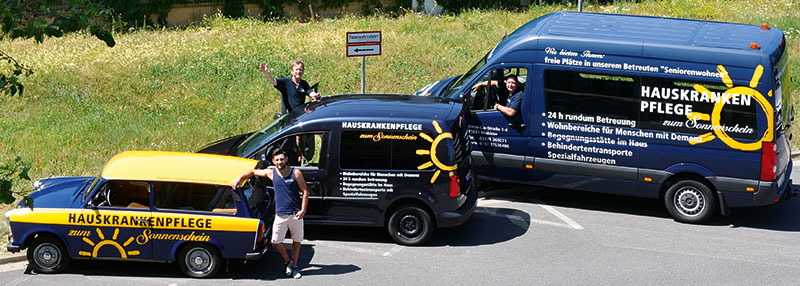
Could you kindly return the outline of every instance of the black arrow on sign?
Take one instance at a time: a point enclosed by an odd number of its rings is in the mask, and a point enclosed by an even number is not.
[[[372,51],[375,49],[359,49],[357,48],[353,50],[356,52],[368,51]]]

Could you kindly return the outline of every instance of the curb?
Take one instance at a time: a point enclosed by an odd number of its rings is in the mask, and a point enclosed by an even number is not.
[[[800,151],[792,151],[790,154],[790,158],[792,161],[800,159]]]
[[[18,253],[16,254],[4,255],[0,255],[0,265],[5,264],[23,261],[25,261],[27,258],[25,253]]]

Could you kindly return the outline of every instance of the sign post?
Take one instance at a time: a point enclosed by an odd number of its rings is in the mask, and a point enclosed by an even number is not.
[[[377,56],[381,55],[381,51],[382,35],[381,31],[363,31],[361,32],[347,32],[346,44],[347,52],[347,57],[354,57],[361,56],[361,94],[365,93],[365,56]]]

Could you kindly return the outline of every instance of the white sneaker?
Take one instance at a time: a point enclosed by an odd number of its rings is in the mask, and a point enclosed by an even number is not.
[[[302,276],[298,267],[294,267],[292,273],[292,277],[295,279],[300,279]]]
[[[289,262],[286,263],[285,275],[288,277],[292,277],[293,275],[293,262],[290,258]]]

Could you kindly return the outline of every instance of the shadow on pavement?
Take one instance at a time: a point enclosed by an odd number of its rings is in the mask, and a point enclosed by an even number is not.
[[[176,263],[119,261],[73,260],[63,273],[77,274],[87,276],[100,276],[162,278],[192,279],[183,275]],[[233,280],[265,280],[292,279],[284,275],[284,261],[277,252],[271,251],[259,260],[253,261],[232,260],[228,262],[224,261],[222,267],[214,277],[197,281],[208,281],[212,283]],[[311,264],[310,262],[314,255],[314,248],[310,245],[303,245],[298,265],[301,269],[303,276],[330,275],[336,275],[349,273],[361,270],[358,266],[350,264],[337,264],[333,265]],[[37,275],[29,266],[24,274]],[[289,243],[286,249],[290,249]]]
[[[518,184],[502,183],[495,183],[491,190],[485,192],[485,198],[518,202],[527,202],[534,203],[533,199],[539,200],[548,205],[604,212],[626,214],[671,219],[661,199],[643,198],[619,195],[539,187]],[[800,231],[800,220],[795,219],[800,216],[800,196],[793,199],[773,205],[745,208],[732,208],[730,216],[721,216],[718,206],[714,216],[704,224],[709,225],[739,227],[784,231]]]
[[[430,239],[421,247],[430,246],[472,246],[493,244],[508,241],[525,233],[530,225],[530,215],[518,210],[503,208],[479,207],[467,222],[461,226],[435,229]],[[305,238],[312,240],[323,240],[396,244],[385,228],[372,227],[328,226],[315,225],[305,227]]]

